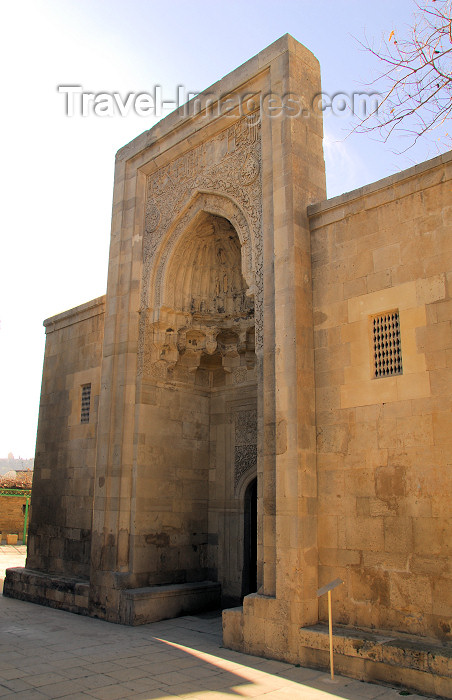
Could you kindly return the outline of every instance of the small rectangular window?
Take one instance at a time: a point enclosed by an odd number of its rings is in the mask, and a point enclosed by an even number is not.
[[[89,423],[90,411],[91,388],[91,384],[87,384],[82,386],[81,405],[81,423]]]
[[[402,362],[399,313],[397,309],[377,316],[373,317],[372,324],[374,351],[374,378],[380,378],[402,374]]]

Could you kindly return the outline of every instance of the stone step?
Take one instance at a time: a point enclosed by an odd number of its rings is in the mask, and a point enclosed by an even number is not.
[[[19,567],[6,569],[3,591],[4,596],[37,603],[50,607],[80,614],[88,614],[89,581],[81,579],[40,572],[30,569]]]
[[[427,638],[381,630],[376,631],[338,626],[333,626],[334,668],[340,673],[357,678],[398,684],[403,674],[403,684],[429,694],[433,694],[448,698],[452,697],[452,645],[446,642],[442,643]],[[327,668],[329,664],[329,631],[325,623],[299,629],[300,659],[303,665],[319,668]]]
[[[126,589],[121,592],[120,613],[120,620],[123,624],[138,625],[207,610],[218,609],[221,604],[221,587],[220,583],[208,581],[201,582],[152,586],[134,589]]]

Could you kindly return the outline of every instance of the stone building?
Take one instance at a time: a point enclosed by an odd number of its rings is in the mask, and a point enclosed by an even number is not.
[[[0,529],[1,537],[0,542],[6,539],[7,534],[16,534],[21,541],[27,535],[29,518],[31,511],[30,503],[33,472],[30,470],[12,470],[0,477]]]
[[[321,115],[310,107],[320,90],[319,64],[309,51],[287,35],[117,152],[107,295],[45,321],[47,338],[35,467],[33,503],[26,568],[8,571],[5,594],[117,622],[138,624],[222,604],[225,646],[302,664],[327,665],[326,602],[317,596],[318,588],[339,576],[345,583],[335,591],[336,668],[353,676],[401,682],[428,692],[450,694],[451,670],[446,647],[452,636],[451,504],[452,242],[451,153],[340,197],[326,201]]]

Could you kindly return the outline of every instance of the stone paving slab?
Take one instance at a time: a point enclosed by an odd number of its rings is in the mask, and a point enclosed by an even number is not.
[[[327,673],[242,654],[221,647],[221,617],[211,614],[185,617],[137,627],[127,627],[40,606],[1,596],[0,601],[0,699],[45,700],[63,698],[70,700],[127,700],[169,700],[174,697],[190,700],[222,700],[234,698],[262,698],[266,700],[333,700],[338,697],[353,700],[401,700],[401,690],[362,682],[339,676],[333,685]],[[23,566],[25,561],[25,546],[0,546],[0,584],[8,566]],[[420,700],[423,696],[413,693],[406,696],[410,700]]]

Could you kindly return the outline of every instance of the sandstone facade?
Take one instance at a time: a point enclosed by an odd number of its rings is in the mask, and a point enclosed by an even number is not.
[[[317,455],[319,523],[318,532],[320,579],[325,583],[334,572],[346,581],[337,603],[338,618],[345,624],[394,629],[449,639],[452,633],[451,580],[451,520],[450,497],[452,481],[451,400],[452,377],[451,290],[452,213],[451,204],[450,157],[437,159],[359,191],[310,207],[315,331]],[[373,323],[374,316],[395,310],[399,314],[402,373],[375,378]]]
[[[446,694],[452,672],[446,657],[452,610],[450,539],[452,365],[451,154],[354,192],[326,201],[321,116],[309,108],[320,89],[319,65],[311,53],[287,35],[117,153],[107,296],[46,321],[47,338],[27,568],[8,571],[5,593],[132,625],[211,606],[244,603],[223,613],[225,644],[248,652],[314,665],[327,663],[322,625],[327,613],[316,589],[339,576],[345,581],[335,597],[335,618],[343,627],[336,649],[341,670],[352,675],[404,682],[427,691]],[[415,636],[382,648],[388,636],[349,642],[357,627]],[[400,655],[400,643],[412,650],[418,639],[434,646],[437,666],[432,673],[431,651]]]

